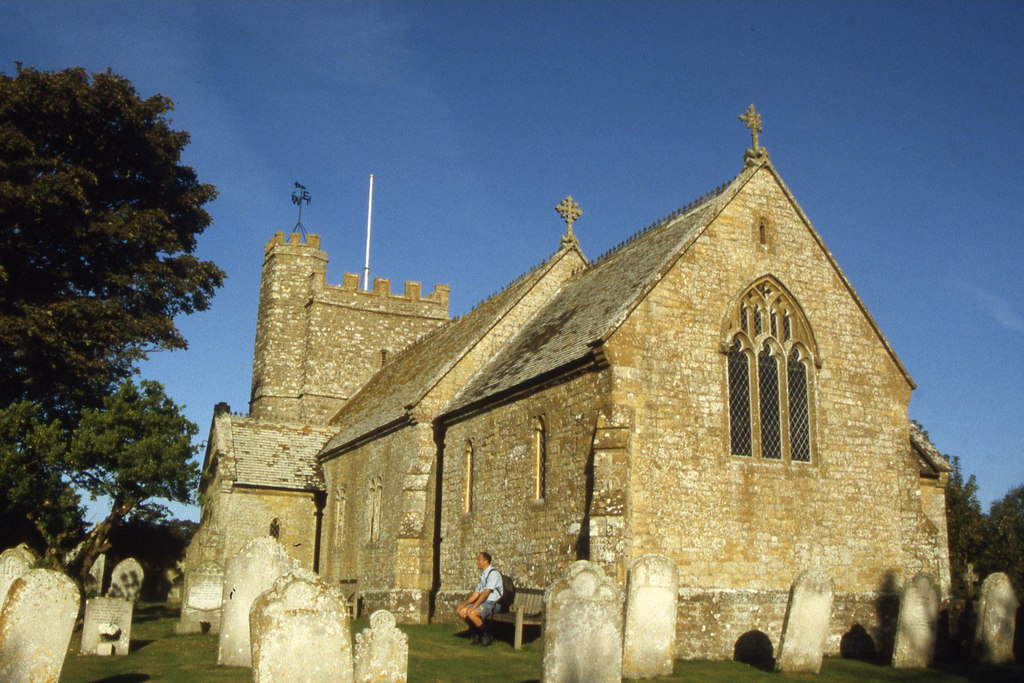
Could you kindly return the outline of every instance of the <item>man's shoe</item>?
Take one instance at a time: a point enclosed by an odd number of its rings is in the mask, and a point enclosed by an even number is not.
[[[481,644],[481,636],[479,632],[475,631],[470,637],[470,645],[477,645]]]
[[[484,634],[481,638],[478,645],[485,646],[490,646],[493,641],[493,637],[489,634]]]

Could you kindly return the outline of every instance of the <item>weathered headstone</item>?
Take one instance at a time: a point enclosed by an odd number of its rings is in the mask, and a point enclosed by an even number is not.
[[[182,564],[179,561],[175,566],[165,569],[163,574],[165,582],[168,587],[166,599],[169,604],[181,604],[183,596],[184,582],[184,572]]]
[[[250,643],[250,609],[258,596],[273,587],[276,579],[296,566],[295,562],[275,539],[267,536],[251,540],[233,557],[228,559],[224,574],[218,647],[218,665],[252,667]]]
[[[379,610],[370,615],[370,627],[356,635],[354,663],[354,675],[356,683],[371,683],[384,682],[403,683],[407,681],[408,661],[408,636],[397,628],[394,615],[386,610]]]
[[[116,655],[123,656],[129,653],[133,607],[133,603],[122,598],[97,597],[87,599],[82,632],[81,654],[96,655]]]
[[[833,585],[829,574],[822,570],[811,569],[800,574],[792,585],[774,669],[781,672],[807,672],[818,673],[820,670],[828,628],[833,596]]]
[[[940,591],[937,583],[932,575],[927,573],[919,573],[905,585],[901,599],[892,662],[893,668],[927,668],[932,662],[935,648],[940,604]]]
[[[7,683],[56,683],[59,678],[81,602],[78,588],[72,580],[62,573],[47,569],[34,569],[16,579],[9,589],[7,599],[0,613],[0,681]]]
[[[87,599],[102,595],[104,586],[106,558],[106,554],[102,553],[94,561],[89,571],[84,583],[84,588]]]
[[[224,580],[224,570],[217,562],[207,562],[185,571],[184,591],[179,622],[176,626],[176,633],[194,633],[207,632],[218,635],[219,631]]]
[[[5,549],[0,555],[0,607],[2,607],[7,593],[14,580],[30,571],[36,560],[34,554],[24,546],[19,546]]]
[[[256,683],[267,683],[273,681],[336,682],[351,683],[353,679],[353,659],[347,605],[339,590],[329,586],[310,570],[294,569],[277,578],[271,589],[261,594],[252,604],[250,616],[252,664],[252,680]]]
[[[144,576],[143,568],[135,558],[126,558],[117,564],[112,572],[110,586],[107,592],[107,597],[120,598],[128,600],[134,603],[138,601],[141,592]]]
[[[616,582],[605,575],[598,564],[586,561],[578,561],[571,564],[563,577],[549,586],[544,595],[543,633],[541,679],[546,683],[585,681],[592,683],[621,680],[622,660],[622,594]]]
[[[973,651],[974,658],[983,663],[994,664],[1012,663],[1014,659],[1013,646],[1018,600],[1010,579],[1005,573],[997,572],[990,575],[982,582]]]
[[[674,561],[664,555],[648,554],[636,559],[629,567],[625,617],[622,675],[627,678],[645,678],[672,674],[675,656],[678,591],[678,568]]]

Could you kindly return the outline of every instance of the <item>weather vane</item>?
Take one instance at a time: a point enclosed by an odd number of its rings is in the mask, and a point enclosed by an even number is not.
[[[298,206],[298,220],[292,232],[298,232],[305,236],[306,232],[304,227],[301,222],[301,214],[303,201],[307,206],[311,200],[311,194],[307,191],[306,187],[295,181],[294,186],[299,192],[292,191],[291,198],[292,203]]]

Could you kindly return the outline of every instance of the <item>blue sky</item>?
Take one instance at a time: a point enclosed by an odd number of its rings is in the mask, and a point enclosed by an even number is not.
[[[247,410],[262,248],[274,232],[294,227],[293,182],[306,184],[314,200],[303,212],[303,226],[320,235],[330,258],[328,282],[362,269],[369,174],[375,175],[371,268],[374,276],[451,285],[451,313],[460,315],[554,251],[564,227],[553,207],[570,192],[585,212],[575,229],[588,256],[596,256],[647,224],[736,175],[750,140],[737,117],[752,101],[763,115],[761,143],[918,384],[909,409],[944,453],[960,456],[963,470],[977,475],[983,506],[1024,482],[1024,304],[1020,295],[1024,246],[1024,3],[356,3],[0,2],[0,70],[13,74],[15,60],[47,71],[80,65],[91,71],[110,69],[129,78],[144,97],[160,92],[176,102],[173,125],[193,135],[185,160],[220,191],[209,209],[215,222],[200,239],[199,255],[220,265],[229,276],[209,311],[178,320],[190,350],[152,355],[141,375],[163,382],[206,438],[214,403],[226,400],[236,412]],[[175,508],[179,516],[196,518],[197,508]]]

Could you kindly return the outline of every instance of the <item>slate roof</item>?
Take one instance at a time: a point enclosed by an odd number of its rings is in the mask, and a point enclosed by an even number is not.
[[[358,391],[329,422],[339,430],[322,450],[326,454],[378,429],[399,423],[407,418],[409,409],[419,402],[455,365],[550,269],[557,260],[558,251],[555,256],[523,276],[464,316],[451,320],[395,356]]]
[[[454,412],[494,395],[524,384],[535,378],[567,368],[590,357],[594,347],[623,322],[631,310],[664,275],[675,260],[713,219],[755,170],[748,169],[700,203],[644,233],[639,233],[620,248],[580,272],[564,284],[561,289],[449,403],[443,413]]]
[[[334,432],[335,428],[287,423],[278,423],[233,415],[230,419],[231,431],[231,454],[234,460],[235,484],[306,491],[325,491],[325,485],[323,473],[316,456],[323,445]]]
[[[951,472],[953,468],[946,459],[931,442],[919,425],[912,421],[910,425],[910,437],[911,443],[922,464],[922,475],[934,475],[943,472]]]

